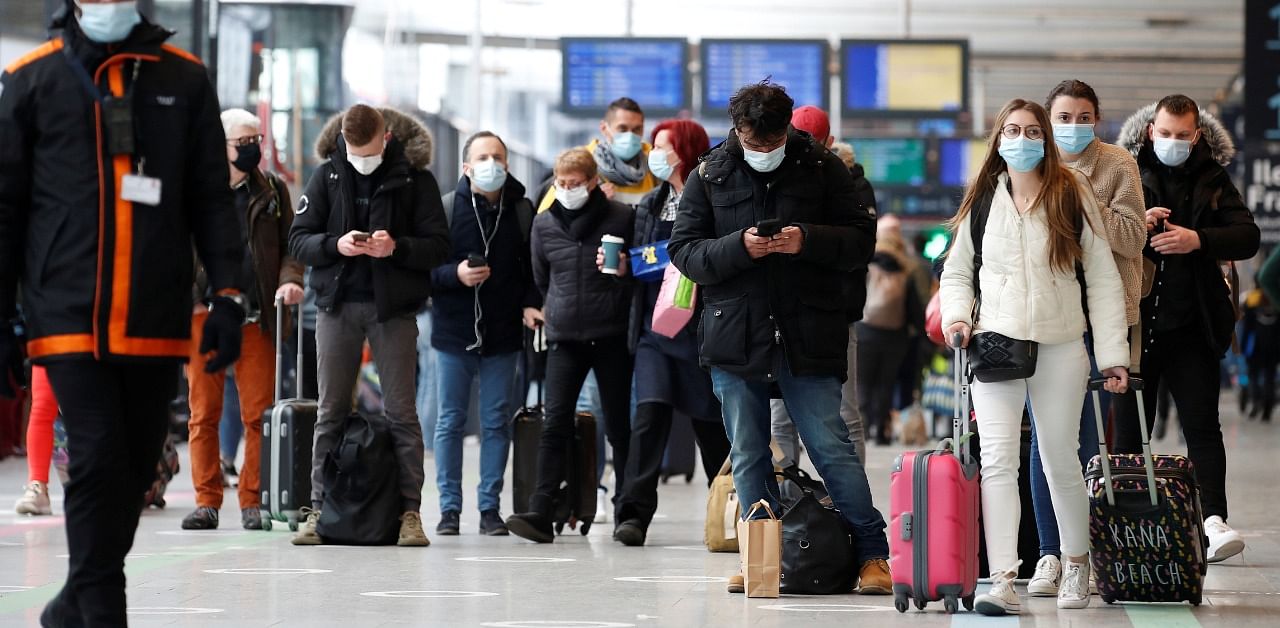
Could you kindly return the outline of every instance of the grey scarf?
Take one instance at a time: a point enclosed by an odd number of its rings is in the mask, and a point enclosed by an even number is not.
[[[605,179],[610,182],[623,187],[639,184],[646,175],[646,165],[643,150],[632,160],[636,162],[634,166],[627,162],[623,162],[613,153],[610,144],[600,140],[596,145],[593,156],[597,164],[600,175]]]

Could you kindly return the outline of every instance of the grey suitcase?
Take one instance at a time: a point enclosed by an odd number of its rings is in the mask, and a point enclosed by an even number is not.
[[[277,300],[275,392],[275,404],[264,412],[263,420],[260,473],[262,524],[263,530],[270,530],[273,522],[287,522],[290,530],[295,532],[298,527],[301,507],[310,506],[312,457],[314,427],[317,419],[318,405],[316,401],[301,398],[281,399],[283,386],[283,303]],[[295,391],[303,391],[303,342],[299,337]],[[298,307],[298,333],[301,334],[301,306]]]

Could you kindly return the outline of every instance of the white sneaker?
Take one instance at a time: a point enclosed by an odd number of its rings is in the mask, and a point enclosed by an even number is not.
[[[1034,597],[1051,597],[1058,594],[1062,567],[1059,558],[1051,554],[1041,557],[1037,563],[1035,571],[1027,586],[1028,594]]]
[[[1090,566],[1088,562],[1078,563],[1068,560],[1062,564],[1062,583],[1057,596],[1057,605],[1059,609],[1082,609],[1088,607],[1090,602],[1089,585]]]
[[[613,505],[608,496],[606,488],[599,488],[597,494],[597,499],[596,514],[594,520],[595,523],[609,523],[613,509]]]
[[[1219,562],[1243,552],[1245,548],[1245,544],[1240,534],[1227,525],[1220,516],[1214,515],[1204,521],[1205,531],[1209,541],[1208,556],[1208,563],[1214,563]]]
[[[992,575],[993,584],[987,592],[976,596],[974,610],[982,615],[997,616],[1020,613],[1020,600],[1014,588],[1014,571]]]
[[[42,515],[52,515],[51,503],[45,483],[37,481],[32,481],[24,487],[24,494],[15,504],[15,510],[17,514],[37,516]]]

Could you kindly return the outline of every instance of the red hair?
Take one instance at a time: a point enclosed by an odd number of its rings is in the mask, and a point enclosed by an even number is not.
[[[710,149],[709,137],[703,126],[691,120],[685,119],[669,119],[661,122],[652,130],[651,143],[655,141],[658,134],[663,131],[669,131],[671,136],[671,143],[680,162],[678,166],[678,172],[682,181],[686,180],[691,173],[697,166],[699,156],[706,152]]]

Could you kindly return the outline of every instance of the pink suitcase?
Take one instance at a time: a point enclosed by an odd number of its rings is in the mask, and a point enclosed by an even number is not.
[[[929,601],[943,600],[946,613],[956,613],[960,603],[972,611],[978,576],[978,541],[980,505],[978,464],[970,456],[967,442],[969,405],[967,355],[963,349],[957,349],[955,359],[956,400],[953,420],[954,438],[944,440],[936,449],[902,453],[895,462],[891,478],[890,562],[895,606],[899,612],[905,612],[911,601],[922,611]]]

